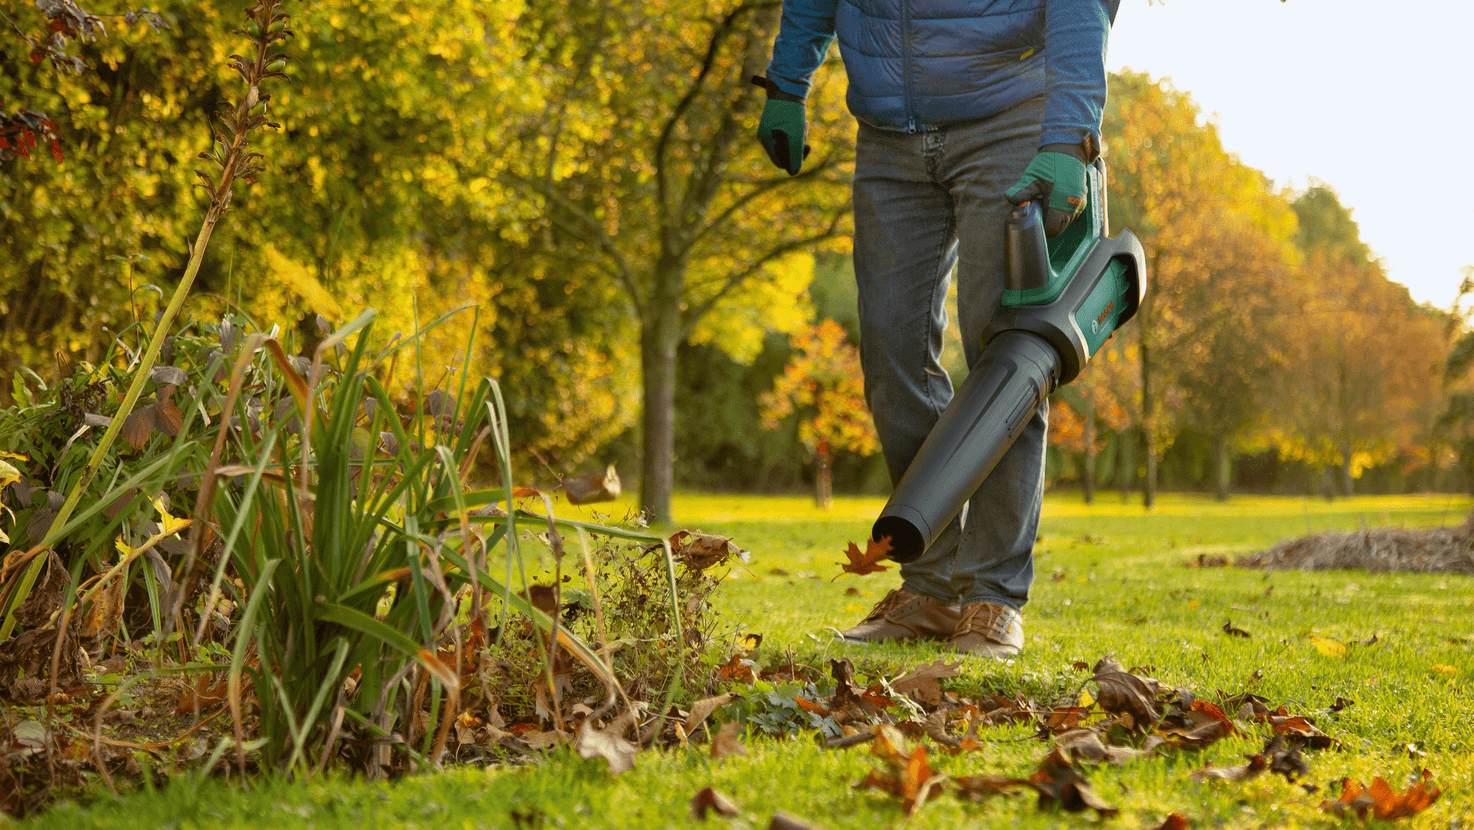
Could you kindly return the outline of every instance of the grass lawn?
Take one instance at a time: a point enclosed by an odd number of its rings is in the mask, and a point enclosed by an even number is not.
[[[1343,776],[1367,783],[1380,776],[1401,792],[1424,767],[1444,796],[1431,808],[1398,824],[1417,828],[1474,827],[1474,758],[1469,731],[1474,719],[1474,581],[1466,576],[1345,572],[1295,573],[1187,567],[1201,555],[1230,557],[1313,531],[1379,526],[1420,527],[1461,522],[1471,502],[1452,496],[1362,498],[1329,502],[1291,498],[1239,498],[1224,504],[1197,497],[1167,495],[1151,513],[1108,492],[1092,507],[1067,494],[1047,498],[1023,654],[1012,661],[963,661],[962,674],[943,685],[963,695],[1015,691],[1045,702],[1086,689],[1090,673],[1073,667],[1112,653],[1124,666],[1150,666],[1149,675],[1210,701],[1248,691],[1314,719],[1342,748],[1306,751],[1311,773],[1294,784],[1268,773],[1244,782],[1187,780],[1195,767],[1240,763],[1263,746],[1265,731],[1223,740],[1206,749],[1084,770],[1098,796],[1121,812],[1113,818],[1039,810],[1032,795],[1001,795],[974,805],[944,794],[907,820],[892,796],[851,787],[878,764],[866,748],[823,751],[811,739],[746,739],[748,756],[713,761],[703,749],[642,753],[633,772],[613,778],[602,761],[585,762],[562,750],[540,764],[417,776],[387,785],[338,780],[297,783],[259,781],[248,792],[216,781],[180,778],[162,791],[141,791],[80,806],[64,802],[21,827],[684,827],[692,824],[690,798],[711,785],[742,807],[739,818],[709,818],[714,826],[765,827],[778,809],[828,828],[1008,826],[1154,828],[1175,811],[1196,827],[1330,827],[1348,823],[1320,811],[1321,800],[1336,798]],[[931,646],[854,647],[837,644],[827,629],[855,623],[897,580],[895,569],[866,577],[836,576],[847,542],[863,543],[881,499],[840,499],[825,513],[804,498],[684,495],[674,505],[683,526],[724,535],[751,552],[751,563],[732,572],[715,601],[734,628],[763,635],[762,656],[825,666],[830,657],[849,656],[864,675],[893,674],[947,655]],[[984,750],[951,757],[933,751],[931,761],[941,772],[1029,777],[1049,748],[1022,726],[983,730]],[[1247,638],[1226,635],[1226,622],[1252,635]],[[739,687],[752,701],[766,691]],[[1339,696],[1354,704],[1330,711]]]

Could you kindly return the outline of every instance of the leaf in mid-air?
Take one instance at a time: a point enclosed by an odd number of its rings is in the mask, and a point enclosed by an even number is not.
[[[872,539],[868,541],[866,550],[862,553],[856,544],[851,542],[845,552],[848,562],[842,563],[842,572],[863,575],[888,570],[888,566],[878,564],[891,549],[890,536],[883,536],[878,541]]]

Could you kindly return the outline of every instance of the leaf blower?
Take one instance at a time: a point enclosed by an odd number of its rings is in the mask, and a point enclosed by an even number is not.
[[[1007,222],[1007,270],[1001,311],[983,334],[984,348],[978,370],[970,373],[922,445],[872,529],[872,540],[890,539],[889,558],[904,563],[916,560],[961,510],[1054,389],[1073,380],[1114,331],[1135,314],[1145,293],[1146,273],[1143,246],[1130,229],[1108,239],[1105,165],[1099,158],[1087,167],[1087,203],[1083,213],[1060,235],[1046,241],[1040,207],[1032,201],[1014,209]]]

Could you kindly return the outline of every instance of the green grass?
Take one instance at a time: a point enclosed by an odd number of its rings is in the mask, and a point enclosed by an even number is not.
[[[1185,774],[1199,765],[1238,763],[1262,744],[1262,736],[1223,741],[1202,752],[1086,770],[1098,794],[1122,811],[1116,819],[1039,811],[1032,797],[1008,796],[974,806],[944,795],[909,821],[917,827],[1155,827],[1169,811],[1186,814],[1194,827],[1341,826],[1318,809],[1342,777],[1383,777],[1400,789],[1424,766],[1446,794],[1433,808],[1401,825],[1424,828],[1474,825],[1474,755],[1469,751],[1474,709],[1474,581],[1466,576],[1351,572],[1275,573],[1185,566],[1201,553],[1234,557],[1307,532],[1388,525],[1418,527],[1461,522],[1470,500],[1447,496],[1316,500],[1244,497],[1224,504],[1188,496],[1166,496],[1150,513],[1110,492],[1093,507],[1067,495],[1048,498],[1036,561],[1038,576],[1026,616],[1025,653],[1011,661],[966,661],[956,691],[1017,690],[1044,699],[1081,689],[1087,675],[1071,665],[1113,653],[1125,666],[1151,665],[1153,676],[1209,699],[1247,689],[1315,719],[1344,749],[1308,752],[1315,795],[1269,774],[1244,783],[1191,783]],[[714,762],[698,749],[643,754],[635,771],[613,779],[602,765],[558,752],[536,766],[418,776],[388,785],[338,780],[305,784],[258,781],[249,792],[214,781],[181,780],[159,792],[139,792],[81,807],[63,803],[24,827],[357,827],[368,821],[382,827],[685,827],[690,797],[708,784],[726,793],[745,810],[741,819],[710,819],[719,826],[764,827],[779,808],[835,829],[901,825],[905,820],[893,798],[851,788],[873,764],[866,750],[822,751],[807,737],[785,741],[748,740],[749,757]],[[853,647],[836,644],[826,628],[849,626],[898,581],[895,572],[834,579],[846,543],[864,541],[881,499],[838,499],[833,511],[818,512],[806,498],[686,495],[674,504],[683,525],[728,536],[752,554],[749,565],[733,570],[718,597],[719,609],[735,628],[764,635],[763,654],[791,651],[796,659],[818,666],[831,657],[848,656],[866,673],[898,671],[947,655],[930,646]],[[988,750],[932,762],[954,774],[1028,775],[1046,748],[1014,729],[987,732]],[[1345,654],[1330,657],[1316,648],[1312,636],[1345,643]],[[1228,619],[1252,638],[1229,638],[1221,629]],[[1337,714],[1326,710],[1339,695],[1356,702]],[[543,822],[519,824],[513,813]],[[622,516],[622,505],[601,512]]]

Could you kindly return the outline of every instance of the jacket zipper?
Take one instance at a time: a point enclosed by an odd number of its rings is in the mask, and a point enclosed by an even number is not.
[[[911,80],[912,64],[910,54],[910,29],[909,0],[901,0],[900,6],[901,10],[903,77],[903,105],[907,121],[907,132],[913,134],[919,132],[919,128],[913,106],[911,90]]]

